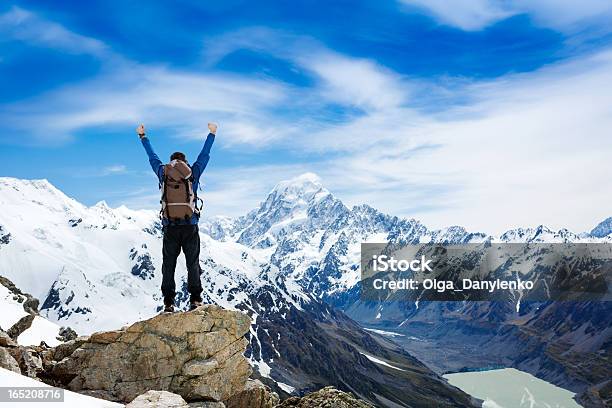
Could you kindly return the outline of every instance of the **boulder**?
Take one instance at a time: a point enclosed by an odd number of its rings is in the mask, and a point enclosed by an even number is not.
[[[229,408],[274,408],[279,402],[279,396],[268,387],[258,380],[249,379],[246,384],[243,390],[229,398],[224,404]]]
[[[302,397],[291,397],[285,400],[276,407],[281,408],[331,408],[375,408],[367,402],[355,398],[352,394],[343,392],[338,390],[333,387],[327,387]]]
[[[181,395],[186,401],[224,401],[244,390],[246,382],[252,371],[247,359],[243,356],[248,342],[243,336],[248,332],[251,318],[240,312],[227,310],[214,305],[205,305],[191,312],[162,314],[117,331],[95,333],[77,345],[73,343],[56,352],[57,356],[45,373],[50,379],[71,390],[110,400],[127,402],[150,390],[168,391]]]
[[[126,405],[126,408],[189,408],[189,407],[185,400],[179,395],[164,391],[159,391],[151,390],[137,397],[130,403]]]
[[[78,338],[78,334],[72,328],[68,327],[61,327],[59,331],[58,336],[55,338],[60,341],[65,342],[77,339]]]
[[[17,343],[5,332],[0,330],[0,347],[13,347],[17,346]]]
[[[60,361],[69,356],[79,347],[88,340],[88,337],[77,337],[76,339],[65,342],[60,344],[51,350],[52,355],[51,357],[52,361]]]
[[[14,285],[14,283],[4,276],[0,276],[0,284],[6,287],[13,295],[13,299],[23,304],[23,307],[26,313],[35,315],[38,314],[39,300],[31,295],[22,291]]]
[[[32,347],[17,346],[6,349],[11,355],[17,363],[20,369],[22,375],[37,379],[39,375],[43,372],[43,363],[39,351]]]
[[[12,327],[7,330],[7,333],[9,337],[16,341],[19,336],[25,331],[30,328],[34,320],[35,316],[34,314],[28,314],[18,320]]]
[[[3,347],[0,347],[0,367],[16,373],[21,374],[21,371],[19,365],[9,351]]]

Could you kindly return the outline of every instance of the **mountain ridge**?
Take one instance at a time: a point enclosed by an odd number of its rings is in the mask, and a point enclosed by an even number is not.
[[[335,311],[279,268],[271,259],[278,245],[251,247],[226,238],[231,235],[227,229],[219,227],[226,239],[218,240],[211,237],[203,225],[201,260],[204,300],[228,309],[245,311],[251,318],[246,355],[260,378],[280,393],[302,394],[329,385],[348,390],[369,401],[378,401],[379,396],[386,401],[414,405],[420,400],[443,406],[453,406],[452,401],[470,401],[466,395],[446,382],[396,345],[376,334],[366,332],[339,311]],[[135,211],[124,208],[112,209],[102,204],[86,207],[43,182],[34,182],[3,178],[0,182],[0,202],[5,210],[0,216],[3,234],[11,234],[7,244],[0,244],[0,268],[20,287],[25,288],[42,299],[41,314],[50,319],[73,327],[81,334],[120,327],[156,314],[161,303],[158,285],[161,261],[161,225],[152,211]],[[316,186],[311,176],[303,179],[304,189],[289,185],[270,199],[270,210],[281,218],[288,214],[302,216],[298,223],[289,222],[276,230],[284,243],[286,228],[299,234],[299,225],[305,221],[311,228],[320,228],[341,206]],[[188,299],[183,261],[179,261],[177,269],[179,308],[187,307]],[[364,357],[364,354],[393,366],[405,367],[406,371],[398,383],[397,371]],[[306,209],[306,201],[320,204]],[[260,232],[253,228],[251,236],[259,237]],[[422,381],[430,385],[424,389],[418,386]],[[300,201],[305,193],[310,200]]]

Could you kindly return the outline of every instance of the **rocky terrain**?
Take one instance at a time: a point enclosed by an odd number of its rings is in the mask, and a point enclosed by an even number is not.
[[[327,387],[315,392],[301,398],[295,397],[289,398],[278,405],[278,408],[325,408],[329,407],[340,408],[372,408],[372,405],[360,400],[356,399],[353,395],[337,390],[332,387]]]
[[[115,331],[100,332],[70,340],[52,348],[43,345],[36,347],[21,347],[5,333],[0,331],[0,367],[34,378],[40,379],[48,384],[102,399],[127,403],[130,408],[147,407],[171,408],[204,407],[210,408],[339,407],[370,407],[371,405],[352,396],[329,387],[301,398],[293,397],[281,402],[278,396],[258,380],[250,379],[252,369],[244,355],[248,343],[244,336],[249,330],[250,318],[241,312],[231,311],[212,305],[205,305],[191,312],[163,314]]]
[[[180,314],[163,314],[116,331],[95,333],[85,339],[79,339],[60,345],[50,353],[45,353],[45,371],[43,377],[68,389],[109,400],[127,402],[149,390],[165,390],[180,394],[189,401],[208,400],[225,401],[242,390],[251,372],[248,360],[243,356],[247,343],[243,336],[248,332],[250,325],[249,317],[239,312],[225,310],[217,306],[208,305],[193,311]]]

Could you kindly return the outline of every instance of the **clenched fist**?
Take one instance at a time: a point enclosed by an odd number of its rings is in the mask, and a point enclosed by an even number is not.
[[[140,124],[137,128],[136,131],[140,138],[143,138],[145,135],[145,129],[144,124]]]
[[[217,128],[217,124],[213,123],[208,123],[208,128],[211,134],[216,134]]]

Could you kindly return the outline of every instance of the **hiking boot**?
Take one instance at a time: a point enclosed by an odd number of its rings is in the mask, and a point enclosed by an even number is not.
[[[163,312],[166,313],[171,313],[175,311],[175,307],[174,306],[175,302],[173,297],[165,297],[164,300],[164,307]]]
[[[190,301],[190,305],[189,309],[190,311],[194,310],[199,307],[203,305],[202,301],[201,301],[193,300],[195,301]]]

